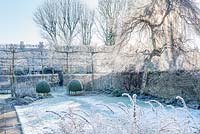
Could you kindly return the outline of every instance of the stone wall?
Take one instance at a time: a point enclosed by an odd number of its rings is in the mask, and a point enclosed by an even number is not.
[[[58,75],[56,74],[52,74],[54,75],[50,74],[50,75],[47,74],[43,75],[38,74],[34,75],[29,75],[15,76],[16,84],[17,87],[19,83],[20,86],[21,83],[25,83],[29,84],[30,87],[35,87],[36,83],[40,80],[45,80],[51,82],[54,80],[58,80]],[[0,75],[0,90],[4,88],[2,87],[5,87],[10,88],[11,84],[10,82],[11,76],[9,75]]]
[[[84,90],[96,90],[94,91],[100,90],[104,90],[112,88],[117,88],[122,89],[127,92],[130,91],[137,90],[140,88],[141,78],[141,72],[140,74],[136,73],[109,73],[105,74],[94,74],[93,77],[94,78],[92,82],[92,74],[65,74],[64,77],[64,85],[67,86],[68,82],[72,79],[79,79],[82,83],[84,87]]]

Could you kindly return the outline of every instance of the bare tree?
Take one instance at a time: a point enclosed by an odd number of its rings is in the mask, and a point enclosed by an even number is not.
[[[58,14],[57,10],[59,9],[57,4],[56,1],[48,0],[46,0],[41,6],[37,8],[34,14],[34,18],[33,19],[40,28],[42,33],[42,36],[51,44],[52,44],[56,45],[58,42],[58,27],[57,29],[58,21]]]
[[[92,11],[86,7],[84,7],[83,10],[82,15],[80,21],[81,38],[82,44],[85,45],[90,45],[92,37],[92,29],[94,22],[94,16],[95,12],[93,11]]]
[[[99,0],[98,3],[98,10],[97,8],[98,15],[96,18],[96,23],[97,29],[101,39],[104,43],[106,45],[112,46],[118,44],[119,42],[122,43],[122,38],[120,38],[121,32],[121,27],[124,19],[120,18],[126,14],[123,14],[125,10],[127,2],[127,0]]]
[[[133,31],[137,31],[145,33],[146,37],[150,43],[146,42],[150,45],[151,50],[145,51],[144,52],[145,58],[144,63],[144,67],[143,81],[142,88],[144,89],[146,85],[148,71],[153,57],[158,56],[160,57],[163,52],[168,48],[169,48],[171,52],[172,62],[172,66],[175,66],[177,57],[180,52],[185,52],[184,45],[187,40],[186,37],[187,36],[186,32],[188,32],[185,27],[191,26],[199,33],[200,15],[199,8],[197,8],[192,0],[147,0],[142,3],[144,4],[138,3],[141,2],[136,0],[132,11],[130,11],[130,16],[124,26],[124,30],[123,34],[132,33]]]
[[[82,10],[83,7],[79,0],[76,1],[72,0],[60,0],[59,3],[60,12],[59,13],[59,28],[61,32],[60,36],[63,41],[68,45],[71,45],[73,39],[78,32],[77,30],[76,32],[78,24],[81,18]]]

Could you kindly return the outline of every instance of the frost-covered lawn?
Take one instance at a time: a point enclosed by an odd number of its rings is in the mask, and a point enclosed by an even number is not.
[[[94,96],[67,96],[65,92],[66,91],[60,90],[51,94],[55,97],[37,101],[29,105],[23,106],[17,106],[16,109],[23,128],[24,134],[60,134],[77,134],[81,133],[88,134],[144,134],[180,134],[182,133],[187,134],[196,133],[200,133],[199,127],[200,117],[200,111],[196,110],[181,108],[175,108],[171,106],[166,107],[160,106],[154,102],[142,102],[137,100],[137,104],[136,106],[133,98],[131,103],[128,97],[120,97]]]

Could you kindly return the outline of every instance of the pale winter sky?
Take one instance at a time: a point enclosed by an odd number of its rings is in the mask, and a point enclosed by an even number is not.
[[[44,0],[0,0],[0,44],[9,43],[18,43],[23,40],[26,44],[36,44],[40,41],[45,41],[41,38],[40,34],[40,30],[34,22],[32,18],[33,18],[33,14],[35,10]],[[92,8],[94,8],[97,4],[96,0],[82,0],[84,1]]]

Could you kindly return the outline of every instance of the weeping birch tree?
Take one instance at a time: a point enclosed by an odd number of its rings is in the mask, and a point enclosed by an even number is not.
[[[131,33],[136,30],[139,34],[143,33],[148,40],[147,44],[149,44],[149,48],[152,48],[148,51],[144,51],[145,58],[143,68],[144,71],[142,81],[142,89],[146,88],[147,77],[149,69],[149,65],[151,65],[152,59],[156,56],[160,57],[162,53],[167,49],[170,54],[170,68],[176,68],[176,60],[179,55],[187,51],[185,45],[187,42],[187,33],[191,31],[189,31],[189,27],[193,29],[199,35],[200,21],[200,10],[195,4],[193,0],[146,0],[141,3],[139,0],[136,0],[130,9],[129,14],[130,15],[126,22],[124,26],[124,30],[123,34]],[[143,90],[140,91],[143,92]]]

